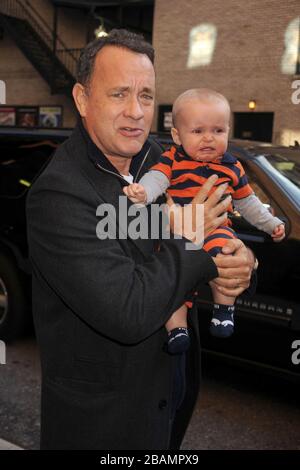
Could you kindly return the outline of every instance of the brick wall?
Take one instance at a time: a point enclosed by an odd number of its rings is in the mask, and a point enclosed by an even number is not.
[[[226,95],[230,102],[233,111],[241,112],[248,111],[248,99],[255,99],[257,103],[256,112],[274,112],[273,142],[291,144],[295,138],[300,139],[300,105],[291,104],[292,91],[291,84],[297,77],[293,75],[286,75],[281,72],[281,60],[285,49],[284,36],[288,23],[299,15],[299,0],[250,0],[241,2],[240,0],[228,0],[224,3],[220,0],[189,0],[185,2],[178,0],[173,0],[171,6],[167,0],[156,0],[154,20],[154,30],[153,39],[156,53],[157,93],[157,104],[171,104],[179,93],[189,88],[207,86],[215,89]],[[215,50],[210,64],[188,69],[187,62],[189,51],[189,34],[191,29],[201,23],[212,23],[217,28],[217,36]]]
[[[75,123],[75,115],[72,100],[66,96],[62,95],[51,95],[49,86],[43,79],[10,38],[5,35],[4,39],[0,41],[0,78],[6,82],[6,103],[12,105],[33,105],[37,106],[48,105],[63,105],[63,123],[64,127],[72,127]]]
[[[13,105],[63,105],[63,123],[64,127],[71,127],[75,125],[76,117],[72,98],[64,95],[51,95],[49,86],[19,49],[9,35],[5,33],[3,37],[0,41],[0,79],[6,82],[6,103]],[[60,8],[58,12],[58,17],[57,32],[68,48],[82,48],[86,43],[86,17],[82,15],[82,12],[72,9]],[[53,27],[53,7],[50,1],[46,0],[31,0],[23,3],[28,3],[32,5],[49,25],[52,30]]]

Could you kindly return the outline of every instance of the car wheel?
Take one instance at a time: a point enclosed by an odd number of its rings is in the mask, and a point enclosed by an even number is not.
[[[14,261],[12,258],[4,254],[0,253],[0,340],[9,341],[15,339],[20,336],[24,329],[26,322],[26,302],[22,285],[18,271]]]

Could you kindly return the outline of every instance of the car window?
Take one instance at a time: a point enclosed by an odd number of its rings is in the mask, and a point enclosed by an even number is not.
[[[257,157],[255,161],[257,165],[261,166],[262,169],[269,174],[269,175],[276,183],[294,203],[300,209],[300,169],[299,162],[294,157],[294,161],[290,158],[282,157],[277,154],[275,155],[270,155],[262,156]]]
[[[291,182],[299,189],[300,187],[300,152],[297,153],[297,155],[293,152],[286,150],[286,152],[278,152],[266,155],[268,161],[282,176],[286,178]]]
[[[0,197],[19,197],[30,187],[32,182],[47,162],[57,146],[58,145],[50,141],[41,141],[43,142],[19,143],[18,144],[11,142],[1,143],[0,164]]]

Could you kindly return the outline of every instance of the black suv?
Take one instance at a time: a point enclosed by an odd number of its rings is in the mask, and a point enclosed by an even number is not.
[[[71,130],[43,130],[9,129],[0,128],[0,209],[1,213],[0,224],[0,339],[7,341],[16,338],[22,333],[29,318],[31,303],[30,268],[28,261],[28,252],[26,232],[25,202],[28,189],[32,182],[42,169],[57,146],[65,140],[70,134]]]
[[[246,141],[231,141],[229,151],[241,160],[254,191],[268,207],[285,222],[287,237],[283,242],[274,243],[270,237],[249,224],[236,211],[232,217],[233,226],[240,238],[254,250],[260,262],[258,273],[258,286],[256,294],[251,298],[244,295],[237,299],[236,324],[234,336],[226,340],[214,338],[209,335],[209,324],[212,300],[209,287],[204,286],[199,295],[200,330],[203,349],[208,355],[233,361],[241,361],[245,364],[266,367],[268,371],[278,372],[296,380],[300,380],[300,364],[292,360],[295,344],[300,346],[300,296],[298,291],[300,278],[300,148],[277,147]],[[55,148],[70,135],[71,130],[46,130],[8,129],[0,128],[0,207],[1,211],[0,230],[0,339],[8,340],[19,337],[30,314],[30,296],[31,292],[26,234],[25,201],[27,191],[35,178],[49,159]],[[153,135],[163,146],[171,144],[170,137],[163,135]]]

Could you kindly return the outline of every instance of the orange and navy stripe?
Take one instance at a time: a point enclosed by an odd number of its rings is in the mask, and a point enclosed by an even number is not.
[[[172,197],[175,203],[182,205],[189,203],[210,176],[214,174],[218,174],[218,179],[214,186],[213,191],[221,184],[227,182],[228,187],[226,192],[231,194],[234,199],[240,199],[248,196],[253,193],[242,165],[237,159],[227,152],[221,158],[216,161],[210,162],[201,162],[195,161],[188,156],[181,147],[177,148],[173,145],[170,149],[162,154],[159,162],[150,169],[157,170],[165,174],[170,181],[168,192]]]
[[[228,240],[237,238],[236,234],[232,229],[227,226],[221,226],[208,235],[204,241],[203,248],[206,252],[208,252],[211,256],[215,256],[222,251],[223,246],[228,242]],[[192,308],[192,307],[196,293],[190,293],[185,300],[185,304],[188,308]]]
[[[237,238],[235,233],[230,227],[226,226],[221,226],[210,234],[208,236],[204,241],[203,249],[213,256],[215,256],[222,251],[223,246],[231,239]]]

